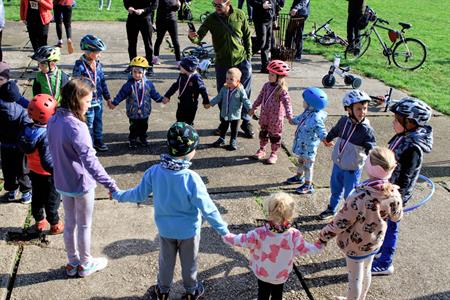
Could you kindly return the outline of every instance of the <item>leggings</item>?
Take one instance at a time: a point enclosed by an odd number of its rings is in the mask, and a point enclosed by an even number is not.
[[[166,32],[169,32],[174,49],[176,61],[181,61],[180,50],[180,45],[178,39],[178,28],[176,19],[172,20],[166,20],[168,19],[160,20],[156,19],[157,36],[154,47],[154,55],[159,56],[160,51],[160,47]]]
[[[370,286],[371,282],[371,268],[374,257],[374,254],[364,259],[356,260],[346,257],[346,260],[348,272],[348,282],[347,300],[364,300],[366,296]]]
[[[264,150],[269,141],[270,141],[271,145],[271,149],[272,153],[276,154],[276,153],[279,149],[281,146],[281,133],[273,133],[269,132],[266,128],[261,127],[260,130],[259,136],[260,142],[260,149]]]
[[[58,40],[62,40],[62,23],[64,23],[65,30],[67,39],[71,39],[71,24],[72,10],[72,6],[55,5],[54,8],[54,16]]]
[[[95,189],[93,188],[86,193],[79,196],[73,197],[63,196],[64,216],[65,227],[64,232],[64,241],[67,253],[69,263],[74,264],[79,264],[77,263],[85,264],[89,262],[91,258],[90,252],[91,244],[91,228],[94,205]]]

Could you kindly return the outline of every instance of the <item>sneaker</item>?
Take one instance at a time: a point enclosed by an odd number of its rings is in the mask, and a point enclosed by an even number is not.
[[[79,266],[79,265],[78,261],[77,263],[68,263],[65,267],[66,273],[68,277],[75,277],[77,275]]]
[[[203,296],[204,292],[204,287],[202,283],[198,281],[197,288],[194,294],[189,293],[185,293],[182,297],[181,299],[186,300],[194,300],[198,299]]]
[[[140,138],[139,140],[141,145],[144,147],[148,147],[150,145],[148,141],[147,142],[147,138]]]
[[[78,275],[81,277],[85,277],[90,275],[98,271],[100,271],[107,267],[108,261],[107,259],[103,257],[98,257],[100,258],[91,258],[90,262],[86,264],[80,264],[78,268]]]
[[[102,143],[100,144],[94,145],[94,149],[100,152],[105,152],[109,150],[108,146],[106,144]]]
[[[237,147],[237,143],[236,139],[232,139],[230,142],[229,147],[228,145],[228,150],[233,151],[234,151],[238,149]]]
[[[22,204],[30,204],[32,201],[32,192],[30,191],[28,192],[26,192],[22,194],[21,200]]]
[[[137,140],[129,140],[129,145],[128,145],[130,149],[137,149],[138,145],[138,144]]]
[[[333,218],[335,213],[334,212],[330,206],[328,206],[327,209],[320,213],[319,216],[321,220],[325,220]]]
[[[18,190],[13,190],[15,191],[11,191],[7,192],[7,197],[8,201],[15,201],[18,195]]]
[[[161,64],[159,60],[159,57],[157,56],[153,56],[152,60],[152,64],[155,65],[159,65]]]
[[[47,227],[49,224],[47,220],[45,219],[43,219],[35,223],[35,229],[40,232],[45,231]]]
[[[347,300],[347,297],[341,296],[337,296],[336,295],[335,300]]]
[[[67,42],[68,53],[71,54],[75,51],[74,50],[73,43],[71,39],[68,39]]]
[[[62,48],[63,46],[63,42],[62,41],[58,41],[55,45],[55,47]]]
[[[169,292],[166,293],[162,293],[157,285],[150,286],[151,294],[152,299],[163,300],[168,300],[169,298]]]
[[[244,125],[243,123],[240,127],[243,132],[244,132],[244,136],[247,138],[253,138],[255,134],[252,129],[252,125],[249,123],[248,122],[246,126],[242,126]]]
[[[221,147],[225,146],[225,142],[224,138],[220,137],[218,137],[220,138],[211,145],[214,147]]]
[[[262,160],[264,159],[266,154],[265,150],[260,148],[261,149],[258,149],[256,153],[253,156],[254,158],[258,160]]]
[[[53,225],[51,225],[50,230],[50,234],[52,235],[56,235],[60,234],[64,232],[64,225],[63,221],[59,220],[57,224]]]
[[[391,275],[394,273],[394,268],[393,264],[387,266],[379,265],[375,263],[372,266],[371,270],[372,276]]]
[[[271,153],[268,159],[267,160],[267,164],[275,164],[277,161],[277,155],[275,153]]]
[[[285,183],[290,184],[298,184],[303,185],[305,181],[305,178],[302,176],[295,175],[291,177],[286,180]]]
[[[305,183],[296,189],[295,192],[299,194],[310,194],[315,192],[313,184],[307,184]]]

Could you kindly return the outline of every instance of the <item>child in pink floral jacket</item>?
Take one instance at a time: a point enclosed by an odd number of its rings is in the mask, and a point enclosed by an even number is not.
[[[255,229],[244,234],[237,235],[230,233],[223,237],[224,242],[230,245],[248,248],[250,249],[249,263],[251,268],[258,280],[258,300],[270,299],[275,300],[282,300],[283,286],[293,268],[293,259],[297,256],[318,253],[322,248],[321,243],[311,244],[305,241],[300,231],[291,227],[290,222],[294,214],[294,209],[295,205],[292,197],[285,193],[277,193],[269,197],[265,202],[265,208],[268,213],[268,222],[263,226]]]

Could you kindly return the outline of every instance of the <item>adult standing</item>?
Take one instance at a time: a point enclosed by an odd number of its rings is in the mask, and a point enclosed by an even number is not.
[[[253,8],[250,2],[252,0],[247,0],[246,3],[248,18],[249,22],[251,22],[253,18]],[[238,0],[238,8],[241,9],[243,8],[243,3],[244,5],[245,0]]]
[[[73,0],[54,0],[54,18],[55,22],[58,41],[56,45],[61,48],[63,44],[62,35],[62,25],[64,22],[65,31],[67,40],[68,54],[72,54],[74,51],[73,43],[71,37],[72,34],[71,25],[72,12]]]
[[[47,45],[47,40],[48,36],[49,24],[53,16],[51,12],[53,8],[53,4],[52,0],[21,0],[20,5],[20,19],[26,24],[29,36],[34,52],[36,52],[38,48],[42,46]]]
[[[210,14],[206,19],[197,32],[189,31],[189,38],[195,43],[199,43],[204,38],[208,31],[211,33],[213,45],[216,57],[215,64],[217,90],[217,94],[223,86],[226,80],[226,73],[229,68],[236,67],[242,72],[241,81],[249,99],[251,94],[252,68],[250,59],[252,54],[251,34],[247,19],[243,11],[233,8],[230,0],[214,0],[213,5],[215,8],[215,13]],[[244,132],[246,137],[252,138],[254,134],[247,111],[248,110],[242,109],[242,121],[241,128]]]
[[[151,37],[153,31],[152,26],[152,18],[151,20],[152,13],[156,8],[158,4],[158,0],[124,0],[124,5],[128,13],[126,24],[127,37],[128,41],[128,52],[130,61],[137,56],[137,41],[139,32],[141,33],[145,49],[145,54],[147,61],[152,62],[153,52]],[[148,74],[152,75],[152,68],[148,68]],[[128,66],[125,72],[132,71]]]
[[[2,40],[2,36],[3,30],[5,26],[5,20],[4,5],[3,0],[0,0],[0,62],[3,61],[3,55],[1,46]]]
[[[180,45],[178,39],[178,34],[177,17],[176,13],[179,9],[181,5],[180,0],[159,0],[156,18],[157,38],[155,43],[153,64],[159,64],[159,57],[160,47],[166,32],[168,31],[171,38],[175,53],[176,61],[179,62],[181,58],[180,55]]]
[[[348,0],[348,8],[347,31],[347,39],[350,47],[352,47],[355,49],[359,49],[359,45],[357,45],[357,40],[359,36],[359,22],[363,14],[365,5],[364,2],[366,0]]]
[[[295,44],[296,53],[295,54],[295,60],[299,61],[301,58],[303,46],[303,34],[304,24],[309,15],[309,10],[310,0],[294,0],[291,7],[290,12],[291,19],[288,25],[286,33],[285,44],[286,48],[290,49],[292,44]]]
[[[273,33],[273,20],[275,13],[276,4],[275,0],[248,0],[253,8],[253,19],[256,35],[256,42],[253,46],[253,53],[256,53],[259,49],[261,52],[261,73],[268,73],[266,68],[268,64],[269,60],[269,53],[271,45],[271,41]]]

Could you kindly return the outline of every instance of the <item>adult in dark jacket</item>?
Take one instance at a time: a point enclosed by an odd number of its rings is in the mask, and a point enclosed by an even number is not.
[[[146,58],[151,64],[153,56],[153,50],[151,36],[153,31],[152,26],[152,12],[157,9],[158,0],[124,0],[124,6],[128,13],[126,24],[127,37],[128,41],[128,52],[130,61],[137,56],[137,40],[139,32],[141,33],[144,45]],[[128,66],[125,72],[132,71]],[[147,72],[151,74],[152,70],[150,68]]]
[[[180,53],[180,45],[178,39],[178,31],[176,11],[180,8],[180,4],[179,0],[159,0],[157,11],[156,19],[157,37],[155,43],[154,52],[154,56],[153,64],[159,64],[159,59],[160,47],[164,37],[167,31],[168,31],[171,38],[174,49],[176,61],[179,62],[181,58]]]
[[[359,21],[362,17],[365,5],[364,2],[366,0],[348,0],[348,9],[347,32],[347,38],[348,42],[351,47],[359,48],[359,45],[354,45],[359,35]]]
[[[309,8],[310,0],[294,0],[289,13],[292,18],[288,25],[286,33],[285,44],[286,48],[291,48],[293,43],[295,46],[296,52],[295,55],[295,59],[300,61],[303,47],[303,34],[304,24],[309,15]]]
[[[261,72],[268,73],[266,68],[268,64],[269,60],[269,53],[271,44],[273,24],[273,19],[275,15],[276,4],[275,0],[248,0],[253,8],[253,19],[256,35],[256,42],[253,46],[252,52],[255,53],[259,50],[261,51]]]

